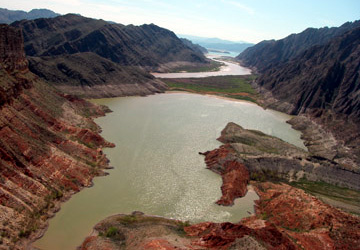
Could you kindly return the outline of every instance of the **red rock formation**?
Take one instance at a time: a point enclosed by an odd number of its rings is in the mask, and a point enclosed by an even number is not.
[[[313,196],[307,194],[302,190],[290,186],[285,184],[263,183],[255,185],[257,192],[261,199],[257,201],[256,210],[257,215],[266,217],[267,221],[274,224],[279,228],[283,228],[288,235],[295,240],[298,245],[306,249],[360,249],[360,218],[341,211],[322,202]]]
[[[263,245],[267,249],[360,249],[360,218],[343,212],[328,205],[301,190],[285,184],[276,184],[268,182],[265,183],[253,183],[260,198],[256,203],[256,215],[244,219],[240,222],[236,224],[230,223],[217,223],[207,222],[198,224],[185,228],[187,235],[200,238],[194,240],[193,244],[206,248],[217,249],[227,249],[230,247],[236,247],[240,239],[246,236],[250,236]]]
[[[247,192],[247,185],[250,179],[249,173],[245,166],[235,161],[229,161],[224,164],[225,171],[223,175],[222,173],[223,184],[221,188],[223,194],[220,200],[215,203],[226,206],[234,204],[234,199],[236,198],[245,196]]]
[[[56,93],[53,89],[37,79],[27,68],[27,64],[23,51],[21,31],[1,24],[0,29],[0,139],[0,229],[1,235],[0,242],[7,247],[23,249],[22,241],[44,226],[47,219],[58,207],[58,201],[67,199],[73,193],[84,187],[90,186],[92,178],[97,175],[103,174],[102,169],[108,166],[108,161],[101,148],[115,145],[105,141],[98,133],[99,129],[91,119],[84,117],[85,109],[90,110],[96,106],[78,99],[63,96]],[[98,106],[90,115],[103,115]]]
[[[251,237],[250,243],[246,239],[246,244],[259,244],[267,249],[360,249],[360,217],[353,216],[332,207],[324,203],[300,189],[295,188],[286,184],[278,184],[267,182],[253,182],[252,184],[260,198],[256,203],[256,215],[244,219],[237,224],[229,223],[215,223],[209,222],[193,225],[184,229],[188,235],[199,238],[192,241],[194,245],[212,249],[234,249],[241,248],[244,237]],[[246,185],[249,179],[249,174],[246,168],[236,161],[237,154],[228,143],[219,148],[205,153],[205,161],[208,168],[222,176],[223,180],[222,192],[224,196],[216,203],[228,205],[233,199],[246,193]],[[220,139],[227,143],[232,138],[223,133]]]
[[[158,249],[165,250],[175,250],[176,248],[170,244],[167,240],[161,239],[155,239],[148,242],[144,245],[144,249],[151,250],[160,250]]]
[[[231,148],[227,146],[223,146],[217,149],[203,153],[207,167],[211,170],[221,175],[222,177],[223,183],[221,188],[222,192],[222,197],[216,203],[220,205],[228,206],[234,204],[234,199],[245,196],[247,192],[247,186],[250,179],[249,173],[247,169],[244,165],[240,163],[235,160],[232,160],[230,152],[232,152]]]
[[[236,247],[236,240],[244,237],[245,236],[252,236],[257,242],[261,242],[268,249],[296,249],[296,247],[289,238],[275,227],[268,223],[264,223],[263,227],[254,229],[241,223],[236,224],[225,222],[227,223],[217,223],[205,222],[185,228],[185,230],[189,236],[201,237],[192,243],[196,245],[211,249],[227,249],[230,247]]]

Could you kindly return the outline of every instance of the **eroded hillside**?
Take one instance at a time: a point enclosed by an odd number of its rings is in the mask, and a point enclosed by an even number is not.
[[[0,158],[0,214],[1,248],[15,247],[17,249],[23,249],[28,237],[33,237],[46,226],[46,221],[51,214],[59,208],[59,201],[68,199],[71,194],[91,185],[91,181],[94,176],[103,174],[102,169],[108,167],[108,161],[102,151],[103,147],[115,146],[105,141],[98,133],[99,127],[92,121],[91,117],[105,114],[106,108],[96,106],[77,98],[58,93],[29,71],[23,48],[21,30],[5,25],[0,25],[0,49],[1,53],[0,64]]]
[[[148,71],[165,71],[182,66],[198,67],[210,64],[201,51],[196,50],[184,44],[173,32],[159,27],[153,24],[137,26],[131,25],[124,25],[83,17],[79,15],[70,14],[54,18],[30,20],[25,20],[13,23],[12,26],[23,29],[26,56],[30,56],[30,69],[48,82],[53,84],[68,93],[74,93],[88,97],[102,97],[136,95],[144,95],[162,92],[168,88],[164,83],[154,78]]]

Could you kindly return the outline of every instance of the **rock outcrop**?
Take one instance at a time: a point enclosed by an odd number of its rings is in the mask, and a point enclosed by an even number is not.
[[[7,72],[11,72],[19,70],[20,71],[26,71],[28,68],[28,63],[25,57],[23,41],[22,40],[23,38],[21,30],[16,29],[12,29],[7,25],[2,24],[0,27],[0,59],[2,63],[1,67],[7,71]]]
[[[234,199],[245,196],[247,192],[247,186],[250,180],[249,172],[246,167],[242,164],[233,159],[230,152],[235,153],[232,149],[228,147],[222,147],[212,151],[205,152],[200,154],[205,155],[205,161],[208,169],[209,169],[216,173],[221,175],[223,182],[221,189],[222,191],[222,197],[215,203],[226,206],[234,204]]]
[[[246,178],[242,179],[248,175],[246,171],[249,171],[251,179],[261,181],[270,179],[292,181],[304,178],[313,181],[321,181],[335,185],[351,188],[356,190],[360,190],[360,173],[350,168],[346,168],[346,164],[341,164],[311,153],[313,149],[309,152],[305,151],[279,139],[265,134],[259,131],[243,129],[242,127],[234,123],[230,123],[224,128],[218,140],[226,144],[217,149],[204,153],[207,167],[223,176],[224,186],[234,186],[233,189],[240,193],[247,193],[239,190],[246,190]],[[225,184],[228,166],[232,166],[231,171],[235,167],[238,172],[237,178],[232,177],[232,185]],[[224,197],[229,192],[222,188]],[[236,184],[241,178],[242,180],[242,185]],[[245,170],[241,169],[245,166]],[[235,194],[232,198],[236,198]]]
[[[114,249],[142,249],[153,250],[162,249],[166,250],[185,249],[199,249],[201,248],[191,246],[191,240],[185,236],[184,227],[189,224],[180,221],[154,216],[147,216],[140,212],[134,212],[130,215],[126,215],[122,214],[111,216],[98,223],[94,228],[92,235],[86,238],[80,248],[81,250]]]
[[[263,183],[253,183],[260,198],[256,203],[256,215],[244,219],[239,223],[215,223],[207,222],[193,225],[184,229],[189,236],[198,237],[198,239],[194,239],[192,244],[198,246],[208,249],[317,249],[357,249],[360,242],[360,221],[358,217],[343,212],[323,203],[314,197],[307,194],[303,191],[285,184],[277,184],[267,182]]]
[[[59,207],[60,201],[66,200],[74,193],[85,187],[91,186],[91,181],[94,176],[104,174],[102,170],[108,166],[108,161],[102,150],[103,147],[111,147],[115,145],[105,141],[99,134],[99,127],[92,121],[91,117],[105,114],[106,109],[71,96],[60,94],[29,71],[23,48],[21,30],[4,25],[0,29],[0,48],[1,52],[0,65],[0,198],[0,229],[1,233],[0,248],[24,249],[24,245],[28,239],[36,236],[46,226],[47,220]]]

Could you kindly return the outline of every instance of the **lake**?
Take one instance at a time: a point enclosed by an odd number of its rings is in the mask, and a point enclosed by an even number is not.
[[[102,134],[107,140],[116,143],[116,148],[104,149],[114,169],[108,171],[111,175],[95,178],[93,187],[84,189],[62,205],[61,209],[50,222],[50,226],[44,237],[33,244],[36,248],[53,250],[62,249],[74,249],[81,244],[84,238],[91,233],[93,225],[108,216],[119,213],[130,213],[135,210],[141,211],[147,214],[169,217],[192,222],[211,221],[220,222],[225,221],[236,222],[254,212],[254,201],[258,198],[255,192],[250,190],[246,196],[235,201],[235,206],[225,207],[214,204],[221,196],[221,177],[205,168],[204,157],[197,153],[214,149],[220,145],[216,139],[228,122],[235,122],[246,128],[256,129],[275,136],[298,146],[304,147],[300,137],[300,133],[292,129],[286,122],[290,116],[271,110],[265,110],[255,104],[229,100],[208,96],[184,93],[167,93],[143,97],[126,97],[94,100],[94,102],[108,106],[114,111],[103,117],[97,118],[95,122],[103,128]]]

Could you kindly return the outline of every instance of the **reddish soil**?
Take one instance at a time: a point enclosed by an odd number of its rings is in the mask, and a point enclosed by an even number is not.
[[[222,177],[223,183],[221,188],[222,192],[222,197],[216,203],[220,205],[228,206],[234,204],[234,199],[245,196],[247,192],[247,186],[250,179],[249,173],[246,167],[242,164],[232,159],[232,148],[225,146],[223,146],[217,149],[203,153],[207,167],[211,170],[221,175]]]

